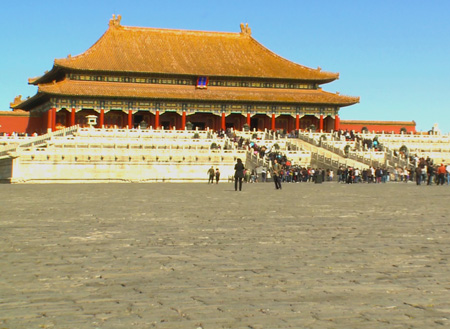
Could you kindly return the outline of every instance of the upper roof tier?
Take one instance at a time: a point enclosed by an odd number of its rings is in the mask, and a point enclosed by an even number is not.
[[[160,74],[219,77],[241,77],[316,81],[320,83],[331,82],[339,77],[338,73],[323,72],[320,68],[312,69],[292,62],[279,56],[263,46],[252,37],[250,29],[242,24],[240,33],[209,32],[152,28],[130,27],[120,25],[120,17],[112,17],[108,29],[94,45],[81,55],[55,60],[54,69],[59,67],[78,70],[112,72],[149,73]],[[41,83],[43,79],[34,79],[29,83]]]

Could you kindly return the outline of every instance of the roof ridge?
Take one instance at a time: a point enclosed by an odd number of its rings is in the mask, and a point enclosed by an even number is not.
[[[109,22],[109,28],[119,28],[127,30],[147,31],[152,30],[156,32],[180,33],[184,34],[188,33],[199,34],[211,34],[215,35],[219,34],[228,35],[235,35],[233,36],[241,35],[245,35],[251,33],[247,23],[246,27],[242,22],[241,25],[241,32],[220,32],[212,31],[190,30],[184,29],[162,28],[146,27],[128,26],[120,24],[121,20],[121,15],[117,15],[117,16],[113,14],[112,18]]]
[[[145,32],[146,31],[152,31],[166,33],[187,34],[210,35],[215,36],[219,35],[230,36],[235,36],[237,37],[245,35],[240,32],[232,32],[214,31],[194,30],[184,29],[162,28],[148,27],[126,26],[121,26],[119,27],[115,27],[113,28],[128,30],[141,31]]]

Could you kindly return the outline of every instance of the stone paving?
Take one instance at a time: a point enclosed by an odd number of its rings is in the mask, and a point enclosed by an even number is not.
[[[223,182],[216,185],[200,184],[102,184],[0,185],[0,328],[184,328],[346,328],[450,328],[450,243],[450,186],[417,186],[413,183],[363,184],[346,185],[335,183],[313,184],[284,184],[282,191],[276,191],[272,183],[244,184],[242,192],[235,192],[232,183]]]

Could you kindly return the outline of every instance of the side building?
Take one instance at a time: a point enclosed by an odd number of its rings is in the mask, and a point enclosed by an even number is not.
[[[40,128],[33,127],[38,134],[78,124],[87,125],[87,116],[95,115],[97,127],[140,128],[148,127],[170,129],[194,128],[219,130],[229,128],[240,130],[247,128],[259,130],[291,130],[307,129],[313,126],[318,130],[329,131],[339,129],[339,112],[341,108],[360,102],[359,98],[324,91],[320,86],[338,79],[339,74],[306,67],[283,58],[264,47],[253,38],[249,26],[242,24],[240,33],[206,32],[121,26],[121,16],[113,17],[106,32],[93,46],[80,55],[55,60],[52,69],[40,77],[29,79],[29,83],[38,87],[37,93],[24,101],[18,96],[11,105],[11,109],[27,111],[35,118],[40,118]]]

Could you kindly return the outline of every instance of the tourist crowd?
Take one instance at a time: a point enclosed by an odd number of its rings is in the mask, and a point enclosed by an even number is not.
[[[390,171],[385,168],[377,167],[372,167],[363,169],[348,167],[340,167],[335,174],[332,169],[328,169],[308,167],[303,167],[296,165],[291,165],[291,163],[282,153],[276,152],[271,152],[268,157],[273,165],[275,159],[281,165],[280,178],[281,182],[286,183],[295,183],[308,182],[319,183],[327,181],[336,181],[340,183],[352,184],[359,183],[375,184],[391,182],[416,182],[417,185],[425,184],[430,185],[443,185],[445,184],[450,185],[450,165],[445,166],[444,164],[437,165],[433,165],[432,161],[421,159],[420,165],[415,169],[399,168],[395,168]],[[252,169],[253,170],[245,169],[244,181],[248,183],[264,182],[272,176],[270,170],[264,165],[260,170]]]
[[[418,158],[414,156],[410,156],[411,162],[415,164],[415,168],[406,168],[399,167],[388,170],[382,167],[372,167],[363,169],[350,167],[340,167],[335,174],[332,169],[328,169],[309,167],[304,167],[297,165],[293,165],[279,149],[276,144],[267,147],[265,144],[257,145],[258,141],[252,141],[232,134],[228,131],[224,132],[235,144],[237,148],[250,150],[256,155],[263,159],[267,159],[268,165],[255,169],[244,169],[244,182],[251,183],[264,182],[273,176],[271,170],[275,162],[280,165],[281,169],[279,173],[280,181],[284,183],[294,183],[307,182],[320,183],[326,181],[336,181],[340,183],[354,184],[355,183],[374,183],[376,184],[390,182],[416,182],[417,185],[425,184],[430,185],[434,184],[439,185],[450,184],[450,165],[439,164],[435,165],[431,159]],[[382,150],[383,146],[378,140],[377,136],[371,139],[363,138],[358,134],[353,131],[344,130],[335,132],[338,138],[344,138],[348,141],[355,141],[364,149]],[[402,155],[405,152],[399,151]]]

